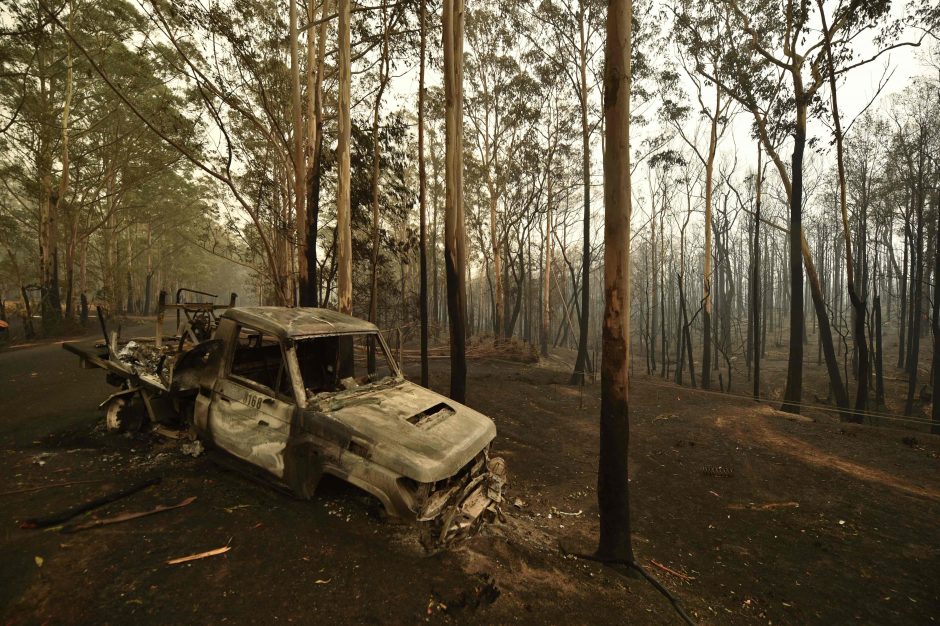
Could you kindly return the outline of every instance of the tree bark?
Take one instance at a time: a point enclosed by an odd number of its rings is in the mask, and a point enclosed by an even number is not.
[[[913,243],[912,256],[915,263],[912,307],[912,323],[909,330],[911,344],[908,353],[908,391],[905,406],[905,416],[911,416],[913,409],[913,401],[918,375],[918,367],[923,297],[923,273],[924,269],[923,256],[923,241],[924,219],[922,194],[918,191],[918,196],[915,200],[917,222],[915,239]]]
[[[721,110],[720,88],[715,87],[716,98],[714,115],[711,120],[708,156],[705,165],[705,210],[704,223],[705,233],[704,237],[703,300],[703,335],[701,384],[703,389],[710,389],[711,352],[712,348],[712,330],[711,326],[712,308],[711,286],[712,278],[712,237],[713,191],[712,187],[714,163],[717,146],[717,133]]]
[[[760,369],[761,347],[761,296],[760,269],[761,265],[760,258],[760,237],[761,199],[763,172],[762,163],[762,150],[758,144],[754,226],[754,256],[752,272],[752,307],[751,314],[753,321],[752,325],[753,331],[752,345],[753,353],[753,395],[755,400],[760,400]]]
[[[425,123],[425,79],[426,57],[426,0],[420,0],[420,56],[418,98],[418,161],[420,229],[419,237],[420,291],[419,299],[420,319],[420,339],[421,385],[425,387],[429,385],[428,337],[429,312],[428,301],[427,247],[427,177],[425,163],[424,127]]]
[[[598,471],[598,504],[600,516],[600,529],[597,556],[604,561],[633,562],[628,472],[629,418],[630,311],[631,301],[630,250],[631,189],[630,170],[630,102],[631,92],[632,0],[610,0],[608,6],[604,85],[604,110],[607,137],[604,152],[605,230],[604,275],[605,304],[602,337],[600,448]],[[581,312],[586,320],[588,311],[586,303]]]
[[[857,389],[855,411],[850,418],[851,422],[862,422],[862,414],[867,408],[869,372],[869,353],[867,340],[865,334],[866,306],[863,295],[859,293],[856,285],[853,256],[851,250],[851,237],[848,220],[846,177],[844,159],[843,135],[838,105],[834,58],[832,54],[830,33],[826,20],[822,0],[817,0],[823,25],[824,43],[828,65],[832,113],[834,125],[833,130],[837,151],[837,167],[839,186],[839,200],[845,244],[847,286],[850,300],[854,310],[853,321],[854,338],[857,354]]]
[[[380,240],[379,217],[379,202],[381,167],[381,142],[379,134],[380,109],[383,95],[388,81],[389,59],[388,43],[389,33],[389,25],[387,19],[387,9],[382,8],[383,35],[381,53],[379,64],[379,84],[374,101],[372,127],[372,152],[371,185],[372,239],[371,277],[369,320],[374,324],[378,324],[378,273]],[[375,361],[374,345],[370,347],[369,354],[369,371],[374,371]],[[402,290],[402,298],[404,301],[404,290]]]
[[[932,308],[932,317],[931,324],[933,336],[932,377],[932,414],[931,433],[940,435],[940,245],[936,245],[935,250],[934,283],[934,294]],[[938,218],[936,234],[940,238],[940,211],[938,211]],[[940,201],[937,206],[940,208]]]
[[[301,102],[299,47],[298,10],[297,0],[289,0],[290,38],[291,107],[293,183],[293,190],[295,214],[295,229],[297,245],[297,257],[298,294],[291,293],[293,303],[298,301],[293,298],[308,291],[308,275],[307,236],[308,230],[306,204],[306,182],[304,142],[305,132]]]
[[[466,248],[463,191],[463,76],[464,2],[460,0],[444,0],[442,17],[444,93],[445,97],[445,132],[446,138],[445,163],[446,183],[445,206],[445,264],[450,331],[451,365],[450,397],[459,402],[464,402],[466,397],[466,372],[465,351],[466,329]]]
[[[307,29],[307,128],[306,151],[307,157],[306,190],[307,194],[306,207],[307,211],[306,250],[307,278],[301,280],[300,305],[307,307],[319,307],[319,289],[317,249],[317,240],[320,198],[323,123],[322,106],[322,86],[325,69],[325,48],[327,29],[326,13],[328,4],[328,0],[322,0],[321,5],[321,21],[315,47],[312,40],[313,28]],[[315,4],[310,0],[307,5],[307,19],[312,23],[316,18]]]
[[[548,345],[551,323],[551,297],[552,245],[552,232],[553,224],[552,217],[554,197],[553,192],[552,160],[550,151],[548,164],[547,185],[546,228],[544,242],[544,255],[542,303],[541,319],[540,344],[541,356],[549,357]]]
[[[804,328],[803,273],[803,261],[801,253],[803,176],[803,156],[806,140],[807,105],[802,88],[801,81],[797,80],[799,69],[793,71],[797,111],[793,150],[791,162],[792,180],[792,191],[790,199],[789,240],[790,306],[789,352],[787,372],[787,380],[783,403],[781,410],[799,414],[802,397],[803,338]]]
[[[582,151],[583,215],[581,304],[580,311],[578,348],[574,370],[568,384],[575,385],[583,383],[586,370],[588,369],[588,346],[590,299],[590,272],[591,260],[590,237],[590,177],[591,173],[590,150],[590,127],[588,123],[587,50],[585,27],[585,12],[583,8],[578,14],[579,20],[579,85],[580,89],[579,96],[581,119]]]
[[[338,238],[337,247],[338,283],[338,311],[347,314],[352,314],[352,249],[350,203],[350,138],[351,132],[350,109],[351,60],[350,53],[350,0],[338,0],[338,54],[339,70],[338,125],[339,129],[338,144],[337,221]]]

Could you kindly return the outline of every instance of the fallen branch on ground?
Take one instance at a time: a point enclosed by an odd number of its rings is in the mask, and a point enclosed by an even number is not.
[[[649,562],[656,567],[666,572],[679,578],[687,581],[691,581],[695,579],[695,578],[682,573],[672,569],[652,559],[649,559]]]
[[[223,546],[223,547],[183,557],[172,559],[166,562],[170,565],[184,563],[209,557],[225,553],[231,549],[231,546]]]
[[[787,501],[785,502],[774,502],[762,504],[749,503],[745,504],[733,503],[728,505],[728,509],[743,510],[775,510],[787,508],[798,508],[800,503],[793,501]]]
[[[109,518],[91,520],[87,522],[76,524],[71,524],[63,527],[60,532],[67,533],[72,533],[92,528],[119,523],[132,520],[162,512],[177,509],[187,506],[195,501],[196,497],[192,496],[176,504],[170,505],[158,505],[151,510],[140,512],[123,513]]]

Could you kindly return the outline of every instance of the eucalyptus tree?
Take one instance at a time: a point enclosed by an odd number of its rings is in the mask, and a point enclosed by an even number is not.
[[[463,184],[463,130],[464,24],[465,16],[463,0],[444,0],[442,18],[443,73],[445,110],[445,173],[446,181],[444,251],[447,288],[448,315],[450,328],[451,368],[450,397],[459,402],[465,401],[466,393],[466,243]]]
[[[809,279],[831,382],[840,408],[847,408],[848,402],[835,359],[827,311],[802,227],[804,195],[803,165],[807,138],[807,123],[811,112],[819,110],[819,90],[827,81],[825,48],[827,41],[837,46],[840,63],[829,73],[839,76],[873,58],[853,59],[851,43],[862,32],[876,28],[888,10],[886,2],[858,0],[839,4],[834,10],[831,22],[821,29],[816,23],[824,17],[815,13],[811,4],[765,5],[755,1],[726,0],[722,5],[722,28],[714,34],[697,31],[691,11],[684,14],[680,22],[685,31],[690,50],[718,50],[722,63],[719,74],[700,64],[697,71],[716,83],[753,116],[755,132],[778,171],[789,201],[790,336],[787,381],[783,409],[797,413],[801,402],[804,322],[803,317],[803,265]],[[780,142],[787,135],[792,137],[792,155],[788,169],[780,154]],[[888,27],[879,42],[897,32]],[[691,5],[701,12],[703,5]]]
[[[337,40],[339,76],[337,114],[338,120],[338,178],[336,196],[336,228],[338,242],[336,252],[336,259],[338,267],[338,281],[337,304],[340,311],[347,314],[352,314],[352,246],[350,204],[350,145],[351,123],[350,119],[351,63],[351,47],[350,36],[351,4],[350,0],[338,0],[338,25]]]
[[[299,300],[301,306],[318,306],[320,302],[319,293],[319,266],[317,250],[322,174],[324,126],[324,82],[326,71],[326,44],[330,20],[326,19],[329,1],[323,0],[320,4],[319,19],[316,5],[312,0],[307,2],[306,53],[306,133],[304,145],[306,160],[305,186],[306,192],[306,233],[298,233],[298,237],[305,237],[302,250],[306,252],[307,275],[299,278],[300,287]]]
[[[466,29],[468,49],[466,61],[467,91],[465,113],[474,132],[471,141],[485,184],[488,198],[490,259],[493,265],[494,301],[493,329],[496,342],[509,334],[504,278],[504,263],[510,263],[508,258],[503,259],[510,223],[505,207],[501,221],[499,215],[508,186],[514,183],[511,178],[523,142],[531,131],[530,127],[536,119],[538,94],[537,85],[523,64],[526,51],[519,46],[526,41],[518,37],[519,21],[509,4],[503,3],[489,7],[481,6],[468,14]]]
[[[590,276],[592,261],[591,234],[591,197],[592,185],[591,162],[591,137],[600,120],[595,117],[593,102],[595,88],[593,67],[601,51],[598,34],[603,28],[605,5],[598,0],[543,0],[532,15],[542,23],[543,29],[537,32],[545,58],[554,61],[557,70],[564,75],[575,95],[580,111],[581,159],[581,180],[583,196],[582,238],[580,291],[581,295],[578,350],[570,384],[581,384],[589,367],[588,359],[590,292]]]
[[[147,20],[124,2],[113,0],[96,2],[71,2],[50,14],[44,1],[15,6],[9,16],[37,27],[2,39],[5,66],[0,91],[0,110],[12,112],[1,142],[4,187],[24,212],[24,224],[37,233],[41,250],[53,252],[53,270],[46,293],[47,332],[54,332],[61,293],[67,318],[76,315],[76,273],[80,300],[87,304],[85,293],[90,248],[100,244],[102,249],[100,273],[105,286],[103,297],[114,308],[124,307],[132,280],[127,261],[140,252],[124,253],[125,246],[145,249],[148,260],[154,245],[182,235],[183,231],[167,231],[168,239],[153,231],[157,213],[148,209],[160,200],[149,195],[185,188],[192,202],[200,201],[205,189],[190,182],[191,166],[183,161],[180,152],[159,137],[154,128],[189,153],[198,153],[193,123],[186,115],[183,95],[168,87],[169,73],[155,47],[131,44],[136,33],[148,33]],[[48,167],[43,175],[24,166],[23,150],[41,155],[32,161]],[[137,95],[136,112],[125,105],[117,87]],[[143,306],[151,290],[146,277],[138,285]],[[189,208],[180,206],[167,217],[178,220]],[[46,53],[21,55],[37,47],[50,46]],[[54,66],[43,66],[45,56],[59,59]],[[49,104],[59,97],[58,108]]]
[[[936,123],[940,107],[934,86],[919,80],[896,96],[891,111],[891,120],[894,130],[892,158],[896,160],[897,175],[908,190],[907,198],[910,205],[913,222],[910,226],[911,267],[909,277],[911,281],[908,306],[909,324],[904,366],[908,376],[908,387],[904,413],[909,416],[913,410],[914,396],[917,386],[924,298],[925,271],[929,276],[928,255],[924,249],[925,231],[929,231],[928,216],[930,196],[937,197],[930,190],[940,172],[937,156],[940,152],[940,126]]]
[[[556,72],[554,63],[546,61],[533,66],[535,78],[542,87],[543,97],[539,99],[538,122],[532,126],[541,144],[540,149],[545,177],[545,208],[542,250],[542,275],[541,288],[542,296],[539,339],[541,356],[547,357],[551,331],[551,301],[553,261],[553,241],[555,206],[562,196],[568,181],[565,164],[571,162],[573,155],[572,139],[577,121],[577,109],[565,85],[563,77]]]
[[[34,205],[38,248],[38,280],[43,328],[54,333],[62,322],[59,276],[59,199],[67,189],[68,171],[69,112],[73,91],[73,57],[69,40],[62,35],[62,30],[48,19],[44,6],[37,2],[28,2],[5,7],[5,26],[17,36],[4,36],[0,42],[0,60],[3,70],[0,74],[0,102],[5,115],[3,132],[5,149],[19,151],[19,158],[7,162],[7,168],[17,170],[24,175],[17,190],[8,183],[8,174],[4,174],[4,183],[8,194],[20,203]],[[53,184],[56,153],[60,155],[59,185]],[[65,19],[71,21],[74,17],[71,9]]]
[[[630,223],[632,211],[632,194],[630,156],[632,18],[632,0],[611,0],[608,10],[605,52],[604,107],[606,141],[604,153],[604,203],[605,207],[604,234],[604,308],[601,378],[600,453],[598,464],[598,505],[600,516],[600,528],[597,555],[602,561],[634,564],[631,531],[628,466],[629,424],[629,385],[631,286]]]
[[[674,36],[678,44],[679,67],[691,88],[692,106],[673,100],[670,96],[677,90],[679,75],[673,70],[663,75],[666,90],[661,114],[704,167],[704,206],[703,293],[702,302],[703,324],[702,364],[701,384],[704,389],[710,389],[712,339],[712,261],[714,168],[719,142],[728,126],[733,100],[715,83],[704,78],[699,69],[704,68],[706,72],[720,77],[721,67],[720,49],[696,46],[689,38],[687,29],[683,24],[675,27]],[[716,38],[721,29],[721,14],[712,4],[695,16],[695,30],[709,39]],[[706,122],[707,136],[704,149],[699,146],[699,131],[690,134],[686,128],[692,108],[701,120]],[[689,50],[691,58],[686,57],[685,50]],[[682,19],[690,19],[687,14]]]

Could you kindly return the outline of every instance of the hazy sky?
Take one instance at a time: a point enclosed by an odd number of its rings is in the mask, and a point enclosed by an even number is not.
[[[892,94],[898,92],[910,83],[912,77],[925,72],[926,68],[919,58],[924,48],[904,47],[885,54],[875,62],[853,70],[839,83],[839,102],[844,128],[870,103],[884,77],[890,76],[881,93],[871,107],[872,111],[884,106]],[[732,160],[736,151],[738,159],[738,173],[742,176],[755,165],[755,141],[750,137],[751,115],[740,110],[722,140],[719,159]],[[417,69],[402,67],[390,93],[391,97],[385,105],[388,110],[405,107],[413,110],[415,106],[417,83]],[[597,199],[591,211],[600,215],[602,191],[600,186],[602,166],[600,134],[595,132],[592,144],[592,169],[597,185],[595,192]],[[820,139],[816,149],[823,152],[822,158],[828,160],[830,151],[831,129],[818,120],[810,120],[809,136]],[[643,180],[648,169],[642,165],[637,169],[635,185],[637,219],[644,220],[646,184]],[[659,124],[653,123],[641,129],[636,129],[632,138],[635,151],[644,138],[665,132]],[[855,42],[856,59],[871,57],[876,51],[870,36],[860,37]],[[656,119],[658,105],[654,100],[643,111],[647,118]],[[431,70],[427,76],[428,85],[440,85],[440,74]],[[904,3],[893,3],[892,18],[900,18]],[[697,120],[691,119],[686,128],[687,135],[694,134]],[[771,167],[767,172],[768,180],[772,183],[776,182],[777,174]],[[909,32],[902,40],[916,39],[917,33]],[[436,39],[429,39],[429,48],[441,45]],[[789,148],[784,147],[782,151],[788,164]],[[594,92],[595,105],[599,105],[599,93]],[[822,96],[828,98],[828,87],[823,87]],[[468,126],[464,132],[471,138],[472,128]],[[820,160],[817,156],[808,154],[808,159]],[[925,42],[925,47],[931,43],[929,37]],[[471,2],[467,10],[474,10]],[[466,50],[472,51],[468,41]],[[672,54],[672,50],[665,50],[665,54]]]

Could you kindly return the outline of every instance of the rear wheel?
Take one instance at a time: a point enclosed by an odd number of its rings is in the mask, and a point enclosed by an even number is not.
[[[139,432],[147,422],[144,410],[139,400],[125,396],[112,399],[106,406],[106,426],[108,431],[121,433],[128,432]]]

